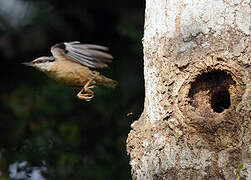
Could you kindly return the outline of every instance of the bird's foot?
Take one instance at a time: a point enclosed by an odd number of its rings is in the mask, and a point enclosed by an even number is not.
[[[94,94],[90,94],[86,93],[87,94],[82,94],[80,91],[77,95],[78,98],[82,100],[89,101],[94,97]]]
[[[96,87],[93,85],[90,86],[90,85],[93,81],[94,80],[89,80],[77,95],[78,98],[82,100],[90,101],[94,96],[94,92],[90,89],[92,89]],[[82,94],[83,91],[87,92],[84,94]]]

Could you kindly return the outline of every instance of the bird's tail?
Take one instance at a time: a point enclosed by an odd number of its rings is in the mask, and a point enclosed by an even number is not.
[[[99,75],[99,76],[96,81],[96,83],[104,86],[112,88],[116,88],[118,84],[118,82],[109,78],[106,77],[102,75]]]

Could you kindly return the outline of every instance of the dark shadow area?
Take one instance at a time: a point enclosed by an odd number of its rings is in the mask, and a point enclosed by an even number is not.
[[[190,99],[190,103],[195,109],[197,111],[205,115],[211,112],[209,108],[212,108],[213,112],[220,113],[227,109],[231,106],[231,98],[229,90],[230,86],[235,85],[235,81],[232,78],[226,71],[218,70],[212,70],[212,71],[205,73],[203,73],[197,77],[195,81],[191,84],[191,88],[188,95]]]
[[[229,90],[221,90],[221,91],[213,93],[211,99],[211,106],[214,112],[220,113],[224,111],[224,110],[229,108],[231,104],[230,99],[230,95],[228,91]]]
[[[0,94],[0,179],[15,179],[19,174],[13,175],[14,170],[19,169],[19,173],[25,171],[27,175],[22,179],[26,179],[36,167],[42,176],[46,179],[60,180],[69,179],[126,180],[131,179],[129,161],[125,148],[126,139],[130,129],[130,124],[139,117],[143,109],[144,95],[143,64],[143,54],[141,40],[143,36],[144,1],[129,1],[125,0],[117,1],[110,0],[104,1],[95,0],[91,1],[41,0],[14,0],[0,2],[0,62],[2,68],[0,72],[1,81]],[[118,88],[112,89],[101,87],[94,88],[95,96],[92,101],[87,102],[77,99],[75,90],[56,82],[37,70],[25,66],[21,64],[41,56],[50,56],[50,47],[55,43],[76,41],[107,46],[114,57],[114,61],[106,68],[98,71],[104,75],[119,82]]]

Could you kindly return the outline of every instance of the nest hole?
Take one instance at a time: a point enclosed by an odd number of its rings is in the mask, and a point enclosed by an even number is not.
[[[196,111],[203,115],[207,114],[207,115],[211,113],[210,109],[211,109],[216,113],[221,113],[226,109],[228,109],[231,105],[231,95],[230,88],[231,86],[235,86],[235,82],[232,78],[230,74],[229,75],[226,71],[220,70],[212,70],[212,71],[200,74],[191,85],[188,96],[189,96],[190,102],[189,100],[190,105],[194,107]]]
[[[224,111],[224,110],[229,108],[231,104],[230,99],[230,95],[228,90],[224,89],[218,92],[213,93],[211,97],[211,106],[214,112],[220,113]]]

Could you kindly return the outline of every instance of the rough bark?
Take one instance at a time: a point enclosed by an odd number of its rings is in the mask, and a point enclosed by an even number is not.
[[[131,125],[132,129],[128,135],[127,144],[127,151],[130,156],[130,161],[133,179],[168,179],[172,180],[179,179],[225,179],[229,180],[235,179],[239,170],[241,179],[251,179],[250,140],[251,109],[250,104],[251,99],[250,38],[250,5],[248,0],[235,1],[215,0],[146,0],[145,21],[145,26],[143,42],[144,48],[145,105],[141,117]],[[239,164],[243,164],[243,168],[238,168]]]

